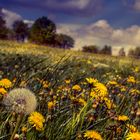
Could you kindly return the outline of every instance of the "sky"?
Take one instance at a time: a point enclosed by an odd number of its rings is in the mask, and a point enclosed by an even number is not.
[[[130,48],[137,46],[140,46],[140,0],[0,0],[0,6],[3,10],[1,11],[6,15],[7,25],[10,26],[15,19],[23,19],[30,22],[34,21],[39,17],[46,16],[57,24],[57,33],[65,33],[71,36],[75,39],[75,49],[80,49],[86,45],[95,45],[102,46],[107,44],[112,46],[115,53],[122,47],[124,47],[126,51]]]

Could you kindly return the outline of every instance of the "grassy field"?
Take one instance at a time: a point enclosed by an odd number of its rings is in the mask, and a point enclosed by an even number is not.
[[[28,43],[19,43],[7,41],[0,41],[0,119],[0,140],[11,140],[15,139],[24,140],[98,140],[140,140],[140,60],[124,57],[106,56],[80,52],[78,51],[67,50],[52,48],[46,46],[36,45]]]

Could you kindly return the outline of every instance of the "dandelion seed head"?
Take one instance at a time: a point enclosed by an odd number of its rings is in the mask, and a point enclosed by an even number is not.
[[[13,111],[17,113],[29,114],[34,111],[35,111],[37,104],[36,96],[29,90],[25,88],[17,88],[12,90],[11,90],[8,95],[4,98],[4,103],[6,107],[8,110],[9,111]]]

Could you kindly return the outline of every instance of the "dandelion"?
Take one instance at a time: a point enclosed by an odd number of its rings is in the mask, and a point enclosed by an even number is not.
[[[84,135],[85,138],[93,140],[103,140],[100,134],[97,132],[93,130],[87,130]]]
[[[0,94],[4,95],[5,94],[8,92],[3,88],[0,88]]]
[[[129,120],[128,116],[123,115],[119,115],[117,118],[118,121],[125,121]]]
[[[79,85],[75,85],[71,88],[76,91],[81,91],[81,87]]]
[[[7,88],[11,88],[12,86],[12,82],[9,80],[5,78],[5,79],[0,80],[0,87]]]
[[[127,79],[127,82],[130,83],[136,83],[136,81],[134,77],[133,76],[129,76]]]
[[[65,80],[66,85],[67,84],[70,84],[71,80]]]
[[[49,101],[48,104],[48,109],[50,110],[54,108],[56,104],[56,101]]]
[[[99,95],[98,96],[104,97],[108,94],[106,86],[101,83],[97,83],[93,86],[95,86],[94,88],[95,92]]]
[[[85,100],[81,98],[79,98],[78,101],[81,105],[85,106],[87,104]]]
[[[98,82],[98,80],[93,78],[86,78],[86,80],[89,84],[93,84]]]
[[[138,132],[133,132],[135,133],[130,133],[126,136],[126,140],[140,140],[140,133]]]
[[[41,131],[45,128],[43,128],[43,124],[45,121],[44,116],[38,112],[32,112],[28,118],[28,122],[32,125],[34,125],[32,126],[36,128],[36,130]]]
[[[133,125],[128,124],[126,125],[130,132],[131,130],[132,133],[137,132],[137,128]]]
[[[12,90],[11,90],[8,95],[4,98],[4,101],[3,101],[5,105],[9,111],[13,111],[17,113],[29,114],[35,110],[37,105],[37,103],[35,95],[29,90],[25,88],[17,88]]]
[[[25,133],[27,132],[27,127],[25,126],[23,126],[21,130],[24,134]]]

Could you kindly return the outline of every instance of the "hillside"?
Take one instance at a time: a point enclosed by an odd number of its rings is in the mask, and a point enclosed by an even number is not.
[[[137,136],[139,139],[140,124],[139,126],[140,118],[140,61],[138,60],[125,57],[121,58],[110,56],[98,55],[76,51],[59,49],[55,48],[27,43],[26,44],[7,41],[0,41],[0,111],[0,139],[3,140],[8,139],[12,140],[16,138],[20,140],[26,139],[31,140],[85,140],[89,139],[106,140],[124,140],[133,136]]]

